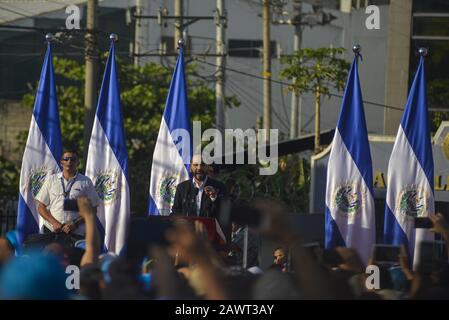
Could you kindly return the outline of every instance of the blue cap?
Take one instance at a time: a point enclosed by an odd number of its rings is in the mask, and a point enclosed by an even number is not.
[[[147,274],[142,274],[139,276],[139,280],[142,285],[143,285],[143,289],[147,292],[149,292],[151,289],[151,281],[152,277],[151,273],[145,273]]]
[[[111,263],[118,257],[109,253],[107,254],[105,254],[100,257],[100,268],[103,274],[103,278],[106,283],[110,283],[111,281],[111,277],[109,273],[109,268],[111,264]]]
[[[56,299],[60,300],[67,299],[69,291],[66,287],[66,276],[65,271],[56,257],[49,255],[45,256],[40,253],[34,252],[28,255],[15,258],[5,265],[0,280],[0,297],[4,299],[41,299],[45,300]]]
[[[20,255],[20,246],[17,238],[17,234],[16,230],[9,230],[6,235],[6,239],[8,240],[11,245],[15,250],[16,255]]]
[[[79,240],[75,242],[74,247],[79,248],[85,250],[86,250],[86,241],[84,240]]]

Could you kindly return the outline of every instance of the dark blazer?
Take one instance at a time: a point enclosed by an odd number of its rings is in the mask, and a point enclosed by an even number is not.
[[[195,192],[192,180],[192,178],[177,185],[174,201],[171,211],[171,215],[197,216],[196,209]],[[205,186],[211,186],[218,190],[217,200],[213,201],[208,197],[204,191],[201,198],[200,217],[205,217],[218,218],[220,210],[220,204],[227,195],[227,191],[225,185],[218,181],[208,177]]]

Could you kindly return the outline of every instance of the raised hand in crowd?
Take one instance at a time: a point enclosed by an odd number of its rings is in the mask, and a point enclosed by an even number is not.
[[[441,235],[446,242],[447,243],[446,247],[447,253],[448,258],[449,256],[449,223],[441,213],[438,213],[434,215],[428,215],[431,220],[433,224],[433,228],[429,230],[433,232]]]
[[[433,224],[433,227],[429,230],[437,234],[441,234],[446,241],[449,241],[449,223],[444,217],[441,213],[438,213],[434,215],[433,214],[429,215],[429,217]]]
[[[194,263],[202,277],[202,282],[204,289],[204,298],[213,300],[226,299],[228,298],[221,280],[220,271],[216,263],[219,260],[209,241],[205,241],[204,234],[200,226],[196,224],[194,228],[184,223],[177,223],[173,229],[167,232],[167,238],[171,244],[171,252],[177,254],[181,263]]]
[[[262,220],[259,232],[263,235],[270,237],[279,242],[286,247],[290,247],[295,274],[300,288],[304,293],[305,299],[330,299],[335,298],[335,289],[329,280],[328,274],[321,268],[317,260],[303,247],[301,236],[295,231],[287,213],[288,211],[284,205],[278,201],[263,199],[255,201],[254,205],[262,215]]]
[[[100,252],[100,242],[97,228],[96,227],[95,215],[95,211],[87,197],[81,197],[77,199],[79,211],[80,216],[84,219],[85,223],[85,228],[86,232],[85,237],[86,245],[85,252],[82,257],[80,265],[82,266],[91,263],[96,263],[98,260],[98,256]]]
[[[150,248],[150,256],[155,260],[154,267],[152,273],[153,280],[156,293],[159,299],[172,299],[187,298],[182,296],[183,288],[179,278],[180,278],[173,264],[173,261],[170,257],[167,252],[162,246],[155,245]]]
[[[400,250],[399,259],[399,263],[402,271],[408,280],[411,281],[414,279],[414,274],[410,267],[408,255],[406,249],[404,245],[402,245]]]
[[[334,249],[336,250],[336,251],[340,256],[343,262],[338,267],[343,270],[349,271],[355,273],[365,273],[365,266],[357,252],[354,248],[338,247]]]

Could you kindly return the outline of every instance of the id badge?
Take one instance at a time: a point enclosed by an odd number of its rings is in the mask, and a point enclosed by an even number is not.
[[[66,211],[73,211],[77,212],[79,211],[77,201],[76,199],[64,199],[63,210]]]

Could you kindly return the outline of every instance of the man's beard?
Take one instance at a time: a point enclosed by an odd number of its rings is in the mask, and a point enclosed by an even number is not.
[[[205,173],[199,172],[201,173],[194,173],[194,176],[197,180],[202,181],[203,181],[205,177]]]

